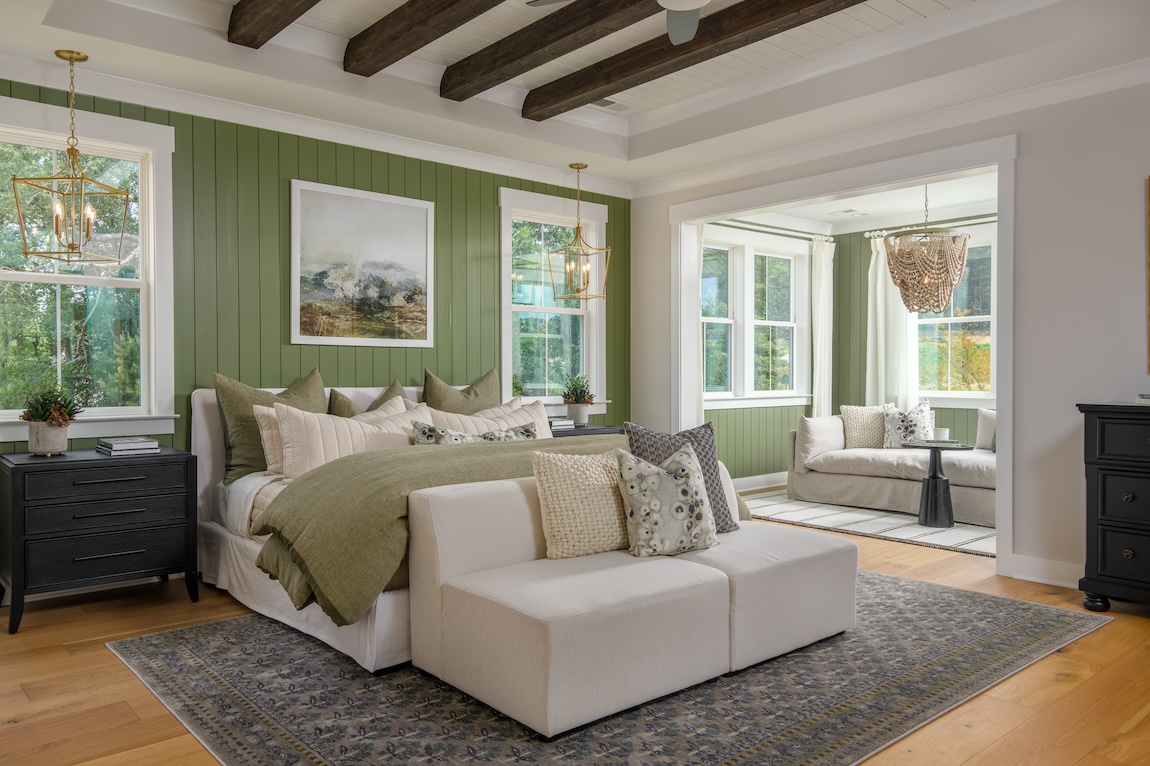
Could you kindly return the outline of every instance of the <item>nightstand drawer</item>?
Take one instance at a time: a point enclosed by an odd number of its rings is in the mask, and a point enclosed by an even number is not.
[[[24,496],[26,500],[33,500],[90,496],[94,494],[104,494],[184,488],[187,484],[187,474],[184,462],[156,463],[150,462],[114,467],[96,467],[68,470],[32,472],[25,475]]]
[[[1150,535],[1107,528],[1100,528],[1099,551],[1100,564],[1099,575],[1106,577],[1114,577],[1150,583]]]
[[[70,532],[131,524],[136,525],[168,521],[182,521],[187,515],[187,499],[185,494],[151,496],[45,506],[25,507],[25,534],[31,535],[54,532]]]
[[[26,587],[32,588],[110,576],[129,577],[133,574],[159,569],[173,570],[183,568],[186,560],[186,525],[171,526],[121,532],[67,537],[26,543]]]
[[[1094,443],[1096,455],[1087,455],[1087,460],[1094,459],[1103,461],[1114,460],[1132,460],[1142,462],[1150,462],[1150,422],[1115,417],[1098,419],[1098,430]]]
[[[1099,516],[1102,521],[1122,521],[1150,525],[1150,476],[1129,473],[1104,469],[1098,469],[1098,475],[1100,495]]]

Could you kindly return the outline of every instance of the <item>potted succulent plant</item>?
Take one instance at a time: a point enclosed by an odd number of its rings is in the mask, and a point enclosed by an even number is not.
[[[67,449],[67,427],[82,410],[73,397],[66,393],[61,383],[57,382],[54,376],[49,373],[28,396],[20,418],[29,423],[28,448],[32,454],[49,456],[62,453]]]
[[[576,426],[587,425],[589,407],[593,402],[594,397],[590,390],[589,380],[583,375],[568,375],[562,395],[564,402],[567,406],[568,414]]]

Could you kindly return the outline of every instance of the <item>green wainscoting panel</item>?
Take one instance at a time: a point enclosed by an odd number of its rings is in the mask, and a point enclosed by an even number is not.
[[[452,384],[467,384],[500,363],[500,242],[498,196],[502,186],[574,199],[572,189],[217,120],[102,99],[77,96],[77,109],[168,125],[175,129],[173,208],[175,301],[174,322],[176,434],[160,438],[162,443],[187,448],[189,395],[194,388],[212,386],[212,374],[217,371],[257,387],[287,386],[317,366],[328,386],[386,386],[396,377],[405,385],[421,385],[425,366]],[[435,203],[434,348],[403,349],[291,345],[288,319],[290,288],[290,183],[293,178],[427,200]],[[607,413],[592,422],[621,425],[629,416],[630,370],[630,200],[585,192],[585,199],[608,206],[607,243],[612,249],[607,305],[607,391],[595,393],[600,401],[610,400]],[[66,92],[0,79],[0,95],[64,106]],[[24,442],[0,443],[0,452],[23,451]],[[92,440],[75,440],[75,449]]]
[[[866,347],[866,335],[868,300],[868,273],[871,254],[870,243],[861,232],[834,237],[836,245],[833,274],[834,306],[833,315],[834,333],[832,343],[832,412],[837,413],[841,404],[860,404],[865,401]]]
[[[709,410],[704,412],[705,421],[712,423],[715,432],[718,456],[727,467],[733,478],[740,478],[785,472],[787,465],[788,432],[796,428],[800,418],[810,413],[808,406],[783,406],[779,407]]]

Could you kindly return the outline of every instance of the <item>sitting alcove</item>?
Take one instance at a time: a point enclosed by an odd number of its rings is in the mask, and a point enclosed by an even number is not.
[[[791,408],[775,421],[784,422],[812,412],[812,398],[820,399],[823,414],[837,413],[840,404],[863,404],[865,370],[841,370],[865,358],[866,320],[867,275],[870,253],[868,234],[922,225],[924,186],[931,194],[929,222],[972,231],[968,267],[991,278],[993,392],[951,391],[949,396],[926,396],[959,437],[973,439],[977,408],[998,409],[996,498],[997,572],[1006,576],[1012,573],[1012,461],[1013,215],[1015,137],[1009,136],[672,206],[672,292],[679,309],[673,323],[672,369],[679,371],[672,395],[673,428],[684,429],[716,417],[718,411]],[[711,347],[730,335],[733,343],[755,357],[752,320],[744,330],[708,322],[708,306],[715,302],[715,273],[729,253],[732,279],[755,279],[754,262],[761,260],[760,281],[770,259],[747,256],[766,252],[777,257],[780,273],[791,272],[794,326],[782,329],[796,350],[787,382],[763,396],[760,371],[743,369],[732,353],[729,368],[719,375]],[[811,361],[811,314],[820,310],[812,292],[831,289],[819,276],[811,277],[812,241],[835,242],[833,348],[828,364]],[[836,216],[858,220],[856,225],[835,223]],[[703,320],[690,308],[703,306]],[[763,327],[758,333],[777,332],[777,327]]]

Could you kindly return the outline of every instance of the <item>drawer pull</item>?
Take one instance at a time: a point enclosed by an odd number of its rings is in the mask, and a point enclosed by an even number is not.
[[[124,556],[141,554],[147,551],[143,549],[137,549],[139,550],[134,550],[112,553],[91,555],[73,558],[73,562],[78,562],[90,560],[101,559]]]
[[[146,476],[128,476],[130,477],[125,477],[98,479],[74,481],[73,486],[113,483],[124,482],[143,480],[147,478]]]
[[[1124,559],[1133,559],[1135,556],[1135,552],[1131,549],[1123,549],[1122,555]]]
[[[145,512],[147,508],[138,508],[134,509],[130,509],[82,514],[77,514],[72,517],[75,520],[112,516]]]
[[[1135,499],[1135,495],[1130,492],[1126,492],[1122,494],[1121,498],[1123,501],[1128,503],[1133,501]]]

